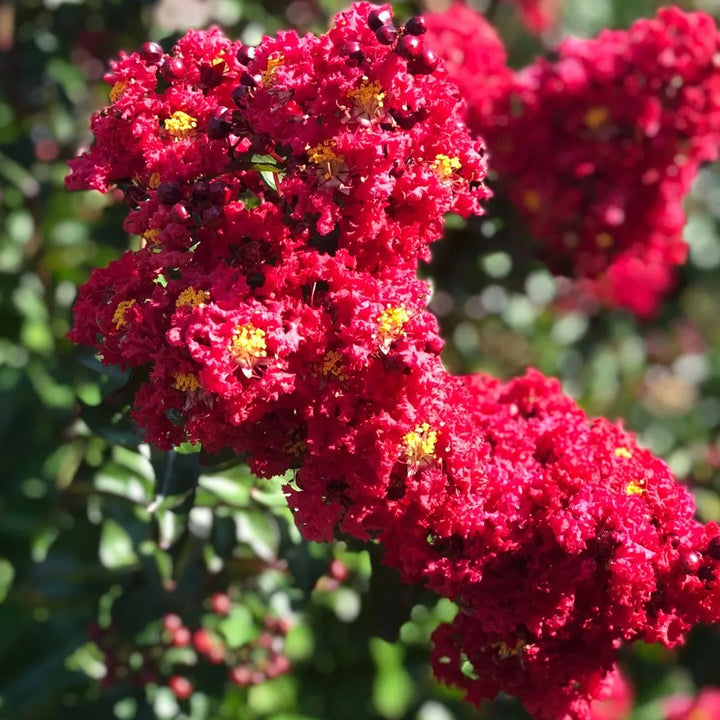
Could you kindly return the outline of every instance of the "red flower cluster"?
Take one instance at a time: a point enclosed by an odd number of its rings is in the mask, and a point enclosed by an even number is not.
[[[492,56],[487,76],[470,65],[449,65],[452,74],[463,89],[480,85],[467,95],[470,105],[469,120],[474,130],[487,140],[498,181],[528,221],[531,232],[544,246],[543,256],[557,272],[591,279],[591,289],[608,303],[625,307],[642,317],[651,315],[673,282],[673,268],[684,261],[687,249],[681,235],[685,219],[682,204],[701,163],[716,159],[720,140],[720,71],[717,64],[720,36],[710,15],[685,12],[673,7],[661,10],[654,20],[640,20],[629,31],[605,31],[595,40],[568,39],[560,45],[553,59],[543,58],[511,77],[502,63],[497,39],[483,32],[472,56]],[[457,39],[444,53],[447,57],[467,46],[464,34],[455,32],[457,13],[468,14],[466,8],[458,8],[444,16],[432,16],[428,41],[435,47],[448,46],[449,32]]]
[[[668,698],[664,705],[663,720],[708,720],[720,716],[720,688],[708,686],[703,688],[696,697],[682,695],[678,695]]]
[[[551,28],[556,24],[557,20],[563,0],[510,0],[516,7],[521,16],[523,21],[532,32],[539,33]]]
[[[676,644],[693,622],[716,619],[720,605],[720,528],[695,522],[692,501],[663,463],[637,447],[632,436],[604,420],[590,421],[556,383],[535,372],[505,385],[488,377],[453,378],[442,368],[437,323],[427,310],[428,286],[415,278],[416,264],[440,233],[444,212],[476,213],[487,194],[482,144],[472,140],[460,118],[461,104],[432,52],[425,48],[422,20],[395,28],[389,10],[361,3],[337,17],[331,30],[321,37],[282,33],[253,49],[226,40],[218,31],[188,33],[168,56],[152,44],[116,62],[110,74],[112,104],[92,120],[97,143],[75,163],[67,184],[73,188],[122,186],[131,209],[125,227],[143,237],[144,246],[94,274],[77,299],[72,340],[95,347],[105,363],[132,369],[139,381],[133,412],[150,441],[166,449],[186,440],[245,453],[254,472],[263,477],[297,469],[287,493],[299,527],[308,539],[327,540],[338,532],[378,540],[405,582],[422,583],[460,604],[458,619],[436,633],[433,660],[437,676],[464,687],[474,702],[503,690],[518,695],[537,718],[589,718],[589,700],[602,692],[620,642],[638,639]]]

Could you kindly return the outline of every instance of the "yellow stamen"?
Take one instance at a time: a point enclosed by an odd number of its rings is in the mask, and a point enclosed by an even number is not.
[[[230,352],[241,367],[243,374],[247,377],[251,376],[253,367],[262,359],[267,356],[267,348],[265,339],[266,335],[265,331],[250,324],[236,326],[229,348]]]
[[[153,172],[150,176],[148,182],[148,187],[151,189],[156,189],[159,185],[161,180],[159,172]]]
[[[178,390],[189,393],[194,392],[201,388],[200,382],[194,373],[175,373],[174,376],[175,381],[173,386]]]
[[[526,190],[523,195],[523,203],[526,209],[532,212],[536,212],[540,209],[541,205],[541,196],[537,191],[533,190]]]
[[[626,447],[622,446],[615,449],[615,456],[619,458],[623,458],[628,459],[632,457],[632,452]]]
[[[175,303],[175,307],[189,306],[196,307],[201,305],[210,299],[210,293],[205,290],[196,290],[194,287],[190,286],[181,291]]]
[[[409,465],[418,465],[423,461],[433,457],[437,440],[437,432],[431,429],[429,423],[421,423],[412,431],[403,436],[403,441]]]
[[[378,115],[383,108],[384,100],[386,94],[382,89],[380,83],[376,81],[370,82],[368,78],[364,77],[359,87],[348,91],[347,97],[353,100],[354,105],[360,112],[372,117]]]
[[[605,123],[609,119],[610,115],[608,108],[604,106],[595,106],[597,107],[592,107],[587,110],[584,116],[584,124],[590,129],[595,129]]]
[[[305,453],[307,446],[306,442],[299,440],[295,440],[286,445],[284,449],[285,453],[292,456],[297,458],[301,458]]]
[[[324,167],[325,171],[324,175],[325,179],[329,179],[337,175],[341,166],[345,160],[344,156],[336,153],[334,149],[338,143],[332,138],[331,140],[326,140],[315,146],[306,148],[310,162]]]
[[[462,165],[458,157],[451,157],[443,154],[439,154],[435,156],[434,166],[438,175],[443,179],[449,178],[455,172],[461,169]]]
[[[523,652],[525,648],[525,644],[522,640],[518,639],[514,647],[510,647],[504,642],[497,642],[490,645],[491,648],[496,650],[498,656],[502,659],[506,659],[510,657],[516,656]]]
[[[626,486],[625,490],[627,495],[642,495],[645,491],[645,487],[644,489],[645,481],[643,480],[633,480]]]
[[[136,303],[136,299],[131,299],[129,300],[124,300],[119,302],[112,319],[115,324],[117,330],[123,327],[126,323],[125,315],[128,309],[132,307]]]
[[[347,378],[344,365],[342,363],[342,355],[338,352],[333,350],[327,352],[320,365],[320,371],[323,376],[333,376],[341,381],[345,381]]]
[[[129,83],[124,81],[116,81],[112,87],[109,93],[109,98],[112,103],[118,102],[129,85]]]
[[[610,247],[613,243],[613,238],[609,233],[603,232],[597,235],[595,239],[596,243],[599,247],[604,249]]]
[[[187,137],[197,128],[197,120],[193,117],[182,111],[177,111],[164,121],[164,128],[174,137],[180,139]]]
[[[262,84],[266,86],[272,84],[278,67],[284,65],[285,59],[282,54],[278,53],[279,54],[274,54],[268,57],[266,68],[262,75]]]
[[[148,228],[142,235],[143,240],[146,245],[155,246],[159,245],[159,237],[161,233],[160,229],[154,228]]]
[[[378,331],[382,349],[387,350],[392,343],[404,334],[403,327],[410,320],[410,315],[404,306],[400,305],[395,307],[388,305],[384,311],[377,317]]]

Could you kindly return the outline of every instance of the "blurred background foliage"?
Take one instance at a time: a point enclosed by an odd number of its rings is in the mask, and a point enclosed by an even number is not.
[[[339,542],[328,547],[305,543],[294,528],[281,492],[282,481],[256,482],[236,458],[200,457],[182,448],[168,455],[149,450],[125,416],[129,378],[104,370],[88,352],[72,347],[65,337],[77,285],[135,241],[120,230],[123,211],[116,198],[64,191],[65,162],[89,143],[89,113],[106,103],[108,88],[101,80],[108,58],[152,38],[168,48],[185,29],[217,23],[249,44],[282,27],[322,30],[342,0],[272,0],[23,0],[0,3],[0,393],[0,477],[0,717],[9,720],[171,718],[214,720],[516,719],[528,717],[507,697],[479,711],[460,702],[458,693],[433,683],[427,660],[430,632],[454,614],[452,603],[400,586],[373,551]],[[450,217],[446,242],[437,246],[427,273],[436,285],[432,306],[445,329],[447,365],[458,373],[481,369],[509,377],[531,365],[558,376],[589,412],[623,419],[695,491],[702,520],[720,520],[720,168],[707,167],[687,203],[690,254],[676,291],[653,322],[640,323],[625,313],[582,306],[533,257],[532,244],[500,197],[492,202],[488,216],[466,222]],[[698,629],[680,652],[642,645],[626,650],[622,659],[636,692],[633,720],[659,719],[661,698],[720,682],[720,640],[715,629]],[[565,32],[591,36],[603,27],[624,27],[659,6],[650,0],[567,0],[559,30],[541,40],[528,34],[508,5],[494,3],[493,14],[517,67],[529,61]],[[720,15],[718,0],[681,4]],[[418,4],[398,3],[395,14],[404,18],[422,9]],[[214,661],[208,642],[228,649]]]

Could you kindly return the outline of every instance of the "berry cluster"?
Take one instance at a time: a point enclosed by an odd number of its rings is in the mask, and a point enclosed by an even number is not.
[[[297,523],[308,540],[328,540],[338,533],[378,541],[405,583],[422,583],[459,603],[459,616],[436,632],[433,662],[437,676],[465,688],[474,703],[503,690],[518,695],[537,718],[590,718],[590,699],[602,692],[620,642],[641,639],[676,644],[693,622],[715,620],[720,612],[719,527],[694,521],[692,500],[663,463],[638,447],[632,435],[604,420],[590,420],[552,381],[533,371],[506,384],[485,376],[454,378],[442,367],[437,323],[427,309],[429,287],[415,277],[417,261],[428,257],[428,244],[441,235],[444,212],[480,213],[486,170],[482,143],[471,138],[461,119],[462,105],[442,66],[433,71],[399,47],[416,46],[424,23],[412,20],[393,37],[390,10],[360,3],[338,16],[327,34],[317,37],[284,32],[252,49],[230,42],[217,31],[188,33],[168,56],[144,51],[120,57],[109,75],[112,104],[93,118],[96,145],[73,163],[70,188],[123,188],[131,208],[125,227],[143,237],[143,247],[93,274],[77,299],[72,339],[95,347],[105,363],[132,369],[139,383],[132,412],[152,442],[166,449],[187,440],[248,455],[250,468],[261,477],[296,470],[286,492]],[[203,636],[202,647],[210,653],[213,639]]]
[[[158,623],[154,623],[143,631],[143,641],[139,643],[128,641],[112,626],[105,629],[93,624],[89,632],[90,637],[102,653],[106,670],[100,685],[109,688],[122,682],[141,687],[166,683],[178,700],[186,700],[193,694],[195,687],[194,676],[210,666],[225,670],[229,682],[239,686],[257,685],[288,672],[291,666],[285,651],[285,638],[291,626],[289,619],[269,615],[262,619],[262,627],[255,630],[251,639],[239,646],[229,643],[224,632],[222,621],[232,610],[233,602],[226,593],[217,593],[210,598],[210,612],[204,614],[202,624],[193,631],[177,613],[166,613]],[[187,648],[191,653],[179,659],[173,648]]]
[[[427,17],[427,43],[450,58],[462,47],[470,63],[449,62],[449,69],[468,99],[470,125],[487,141],[500,185],[528,221],[532,235],[543,244],[543,256],[556,272],[588,279],[587,288],[610,304],[626,307],[642,318],[653,314],[673,281],[673,269],[684,261],[687,250],[681,233],[685,219],[682,202],[701,163],[715,159],[720,145],[720,70],[717,65],[720,36],[711,17],[702,13],[685,13],[675,7],[661,10],[655,19],[639,21],[627,31],[604,31],[596,40],[567,39],[557,49],[552,59],[542,58],[514,75],[504,64],[502,46],[483,19],[460,6],[447,14]],[[473,34],[481,41],[468,45],[467,28],[481,28]],[[487,72],[480,72],[476,59],[490,58]]]

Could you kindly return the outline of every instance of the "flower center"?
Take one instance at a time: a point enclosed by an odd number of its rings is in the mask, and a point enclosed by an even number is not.
[[[585,125],[590,129],[595,129],[605,123],[609,118],[609,111],[607,107],[601,106],[596,106],[588,109],[585,113],[583,120]]]
[[[633,480],[626,486],[625,490],[627,495],[642,495],[645,491],[645,481],[641,479],[639,480]]]
[[[174,376],[175,381],[173,386],[178,390],[189,393],[197,391],[201,386],[197,376],[193,373],[175,373]]]
[[[335,140],[326,140],[315,146],[306,148],[310,162],[323,167],[325,171],[324,175],[326,180],[336,176],[345,160],[344,156],[337,154],[335,150],[337,144]]]
[[[205,290],[196,290],[194,287],[190,286],[181,291],[175,303],[175,307],[189,306],[196,307],[201,305],[210,299],[210,293]]]
[[[180,139],[187,137],[197,128],[197,119],[182,111],[177,111],[164,121],[164,128],[175,138]]]
[[[441,179],[447,179],[455,172],[461,169],[462,165],[458,157],[452,157],[442,154],[436,155],[433,165]]]
[[[437,432],[431,429],[429,423],[423,423],[416,426],[414,430],[403,436],[403,441],[405,448],[408,463],[413,466],[418,466],[421,462],[433,458],[437,440]]]
[[[129,85],[129,83],[125,81],[116,81],[112,87],[109,93],[109,98],[112,103],[118,102]]]
[[[115,323],[116,330],[118,330],[127,324],[126,318],[125,316],[127,311],[136,303],[136,299],[126,300],[120,301],[113,315],[112,321]]]
[[[274,77],[278,68],[285,64],[285,57],[279,53],[278,54],[274,54],[268,57],[266,69],[262,74],[262,79],[261,81],[263,85],[268,86],[274,82]]]
[[[243,374],[247,377],[251,376],[253,368],[259,361],[267,356],[267,348],[265,339],[266,335],[265,331],[257,328],[248,323],[244,325],[240,325],[235,328],[229,349],[232,355],[241,367]]]
[[[368,78],[364,77],[359,87],[349,90],[346,96],[353,101],[355,107],[359,113],[372,117],[379,115],[383,107],[384,101],[386,94],[382,89],[380,83],[376,81],[370,82]]]
[[[339,381],[344,381],[348,378],[345,373],[345,368],[342,362],[342,357],[339,352],[332,350],[326,353],[320,365],[320,371],[323,376],[335,376]]]
[[[381,344],[381,348],[385,353],[394,341],[404,334],[403,327],[409,321],[410,316],[405,307],[401,305],[394,307],[388,305],[384,311],[377,317],[378,329],[378,333]]]

